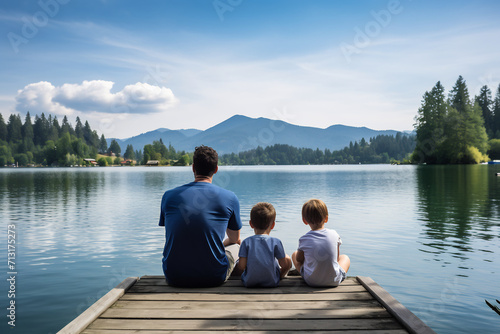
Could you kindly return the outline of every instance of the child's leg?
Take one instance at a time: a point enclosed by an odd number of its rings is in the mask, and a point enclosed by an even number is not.
[[[300,253],[299,255],[299,251],[295,251],[292,255],[292,260],[295,267],[297,271],[301,274],[301,268],[303,264],[303,261],[300,262],[297,258],[300,257],[298,258],[302,257],[303,259],[303,252],[300,252],[301,254]]]
[[[339,262],[339,264],[346,273],[347,273],[350,267],[350,259],[347,255],[343,254],[339,256],[338,264]]]

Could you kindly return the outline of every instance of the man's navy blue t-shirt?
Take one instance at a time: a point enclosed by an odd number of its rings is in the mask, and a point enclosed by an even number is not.
[[[159,226],[165,226],[166,240],[163,255],[163,268],[167,282],[172,285],[189,287],[214,286],[222,284],[225,280],[228,267],[228,261],[223,243],[226,229],[237,230],[242,228],[239,203],[236,195],[232,192],[207,182],[193,182],[165,192],[162,199]]]

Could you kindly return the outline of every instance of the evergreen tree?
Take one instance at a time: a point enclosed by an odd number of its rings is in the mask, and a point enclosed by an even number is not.
[[[70,133],[70,135],[73,134],[74,131],[68,121],[68,119],[66,115],[63,118],[63,119],[60,132],[60,136],[61,136],[65,133]]]
[[[27,153],[29,151],[33,151],[34,147],[34,132],[30,114],[28,110],[25,118],[25,122],[22,128],[24,149],[23,148],[23,152]]]
[[[499,83],[493,104],[493,125],[491,130],[492,130],[494,138],[496,138],[500,139],[500,85]]]
[[[87,120],[83,128],[83,137],[87,145],[92,145],[92,131],[90,126]]]
[[[169,152],[167,148],[164,144],[161,138],[160,139],[159,141],[153,141],[153,150],[161,156],[156,160],[165,159],[169,159]]]
[[[449,95],[448,106],[443,102],[444,88],[436,86],[431,93],[425,92],[424,99],[416,117],[417,143],[412,159],[417,162],[434,163],[478,163],[487,159],[487,136],[482,115],[483,111],[478,103],[471,106],[465,80],[460,76]]]
[[[7,125],[8,138],[9,142],[13,142],[15,143],[22,140],[22,124],[20,116],[18,115],[11,114],[9,117],[9,121]]]
[[[124,158],[128,160],[133,160],[135,159],[135,155],[133,147],[131,144],[128,144],[126,150],[124,154]]]
[[[137,162],[137,163],[141,163],[143,159],[142,150],[136,150],[135,153],[135,158]]]
[[[76,119],[75,132],[76,137],[79,138],[83,138],[84,132],[82,123],[79,117],[77,115]]]
[[[37,114],[35,117],[35,121],[33,126],[34,134],[34,144],[37,145],[44,146],[49,136],[49,132],[50,128],[48,120],[46,118],[44,113],[43,112],[39,118]]]
[[[25,118],[25,122],[22,128],[22,132],[23,136],[24,139],[28,139],[33,140],[34,136],[33,129],[33,127],[30,114],[29,111],[28,111]]]
[[[430,92],[426,92],[423,97],[422,106],[419,108],[415,126],[417,131],[417,142],[414,154],[414,160],[418,162],[437,163],[440,158],[440,153],[439,148],[444,138],[443,139],[444,120],[446,116],[446,105],[445,100],[444,89],[439,80]]]
[[[57,116],[54,116],[54,117],[51,124],[52,124],[52,126],[56,131],[58,135],[58,137],[61,132],[61,127],[58,121]]]
[[[462,76],[460,75],[455,84],[455,85],[449,94],[449,102],[450,106],[454,108],[462,115],[465,111],[466,105],[470,104],[469,92],[467,88],[466,83]]]
[[[8,133],[7,126],[1,113],[0,116],[0,140],[5,141],[7,141],[8,137]]]
[[[100,153],[104,153],[107,152],[108,146],[107,147],[107,142],[103,134],[102,133],[99,143],[99,151]]]
[[[90,146],[92,146],[96,151],[99,147],[99,138],[98,134],[96,130],[93,130],[92,133],[91,138],[91,142]]]
[[[119,145],[115,139],[113,139],[110,144],[108,150],[108,154],[114,153],[116,156],[120,156],[121,150],[120,146]]]
[[[50,116],[49,114],[48,122],[49,126],[48,133],[48,140],[51,140],[55,142],[59,139],[60,127],[60,126],[58,122],[57,117],[52,118],[51,114]]]
[[[493,129],[494,127],[493,111],[491,109],[492,103],[493,105],[491,90],[486,85],[481,88],[479,95],[475,97],[475,102],[479,104],[479,105],[482,110],[482,115],[484,120],[484,124],[486,131],[490,137],[493,137],[494,133]]]

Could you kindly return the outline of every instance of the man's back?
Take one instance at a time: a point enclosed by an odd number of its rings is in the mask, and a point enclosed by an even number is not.
[[[241,221],[239,215],[239,203],[237,197],[231,192],[207,182],[193,182],[165,192],[161,205],[160,226],[165,226],[166,240],[163,256],[163,269],[167,280],[171,285],[191,287],[198,286],[214,286],[223,283],[226,277],[228,267],[228,263],[223,242],[226,229],[237,230],[241,229]]]

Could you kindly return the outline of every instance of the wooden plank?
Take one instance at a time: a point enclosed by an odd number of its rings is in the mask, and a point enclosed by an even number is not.
[[[287,331],[320,330],[354,330],[385,329],[402,329],[401,325],[393,318],[369,319],[336,319],[334,321],[323,319],[309,320],[289,320],[285,321],[281,320],[243,319],[217,319],[199,320],[195,319],[181,320],[174,319],[170,320],[142,319],[104,319],[98,318],[89,327],[89,329],[142,330],[159,330],[163,329],[176,330],[204,330],[208,329],[227,330],[252,330],[263,331],[274,330]]]
[[[342,302],[329,300],[321,301],[274,301],[270,302],[258,301],[248,301],[244,300],[236,302],[228,301],[159,301],[125,300],[121,299],[111,306],[111,308],[138,309],[143,309],[147,308],[169,310],[175,309],[180,310],[212,309],[223,310],[251,310],[255,309],[268,310],[292,310],[333,309],[342,308],[346,309],[358,307],[380,307],[380,303],[374,299],[370,300],[356,300],[358,301],[347,300]]]
[[[136,277],[128,277],[105,295],[102,297],[76,318],[57,333],[62,334],[68,334],[79,333],[102,314],[106,310],[122,296],[126,293],[125,292],[139,279]]]
[[[185,310],[172,310],[168,311],[160,309],[149,308],[145,309],[127,309],[111,308],[105,311],[99,318],[140,319],[214,319],[219,318],[226,319],[245,319],[249,318],[258,319],[281,319],[287,321],[293,319],[337,319],[341,318],[345,319],[358,318],[388,318],[392,316],[382,307],[375,307],[365,308],[360,307],[356,308],[343,309],[287,310],[276,309],[268,310],[244,310],[238,309],[228,310],[224,310],[213,308],[207,309]]]
[[[280,287],[307,286],[304,280],[300,277],[288,277],[280,281],[279,285]],[[141,277],[139,281],[135,284],[138,286],[143,285],[159,285],[166,286],[167,282],[163,276],[157,278],[153,278],[149,277],[145,278]],[[227,287],[228,286],[243,286],[240,278],[234,278],[236,279],[231,279],[226,282],[221,286]],[[352,278],[348,278],[343,282],[342,282],[341,286],[348,285],[361,285],[354,277]]]
[[[434,334],[436,333],[420,319],[400,303],[384,289],[370,278],[358,276],[357,278],[367,291],[371,293],[397,320],[401,322],[408,331],[413,334]]]
[[[362,292],[366,289],[361,285],[349,285],[327,288],[316,288],[307,286],[287,287],[265,288],[247,288],[243,286],[236,286],[232,287],[228,286],[223,286],[204,288],[182,288],[165,285],[135,285],[130,289],[130,293],[183,293],[187,294],[198,293],[234,294],[244,295],[251,294],[285,294],[308,293],[314,294],[329,293],[358,292]]]
[[[87,329],[81,333],[84,334],[221,334],[221,331],[215,330],[192,331],[186,330],[188,331],[180,330],[182,331],[168,330],[123,330],[101,329]],[[343,330],[341,334],[409,334],[406,330],[402,329],[380,330]],[[288,332],[278,331],[239,331],[235,332],[231,331],[230,333],[245,334],[285,334]],[[303,330],[299,333],[306,334],[339,334],[339,332],[335,330],[329,331],[315,331]],[[228,334],[228,332],[224,333]]]
[[[372,300],[374,297],[369,293],[365,291],[363,292],[344,293],[302,294],[281,294],[277,293],[273,294],[246,294],[243,299],[242,295],[232,294],[197,293],[133,293],[129,292],[122,297],[121,300],[156,300],[160,301],[164,300],[179,301],[239,301],[244,299],[246,301],[304,301],[333,300],[337,301],[350,300]]]

